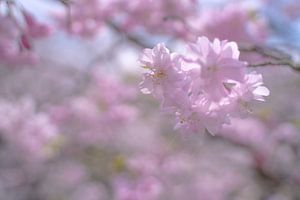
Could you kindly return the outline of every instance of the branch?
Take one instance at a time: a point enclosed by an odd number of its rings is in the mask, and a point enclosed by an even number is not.
[[[123,30],[118,25],[113,22],[109,21],[107,21],[107,25],[116,32],[121,35],[122,35],[128,40],[138,46],[142,48],[151,48],[153,45],[147,43],[144,39],[140,38],[137,36],[129,33]]]
[[[275,59],[275,60],[290,59],[291,59],[291,56],[284,52],[276,48],[274,48],[263,46],[253,45],[239,44],[239,50],[241,51],[248,52],[252,52],[260,54],[263,56]]]
[[[249,63],[248,66],[251,67],[271,66],[287,66],[294,70],[295,71],[300,72],[300,65],[296,63],[292,60],[292,57],[283,51],[276,48],[266,47],[265,46],[251,45],[239,44],[239,47],[240,51],[257,53],[265,57],[271,58],[274,61],[268,61],[260,63]]]
[[[247,44],[239,44],[239,47],[240,51],[257,53],[265,57],[271,58],[271,59],[276,61],[270,61],[259,63],[249,63],[248,66],[251,67],[273,66],[287,66],[294,70],[295,71],[300,72],[300,65],[296,63],[292,60],[291,56],[286,53],[283,51],[276,48],[274,48],[263,46]],[[141,38],[136,35],[129,33],[125,31],[115,23],[111,21],[107,21],[107,25],[116,32],[121,35],[122,35],[128,40],[138,46],[142,48],[150,48],[154,45],[152,45],[148,43],[142,38]]]

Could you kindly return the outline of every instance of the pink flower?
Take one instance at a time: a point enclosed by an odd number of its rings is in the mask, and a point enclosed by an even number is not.
[[[238,110],[241,114],[245,111],[249,111],[249,104],[252,100],[265,101],[264,97],[271,95],[269,89],[264,86],[263,85],[262,75],[255,72],[252,73],[248,74],[245,77],[243,82],[234,83],[232,83],[236,85],[230,89],[232,89],[232,91],[230,95],[232,96],[231,102],[232,100],[237,107],[236,110]]]
[[[181,78],[182,78],[180,68],[180,63],[178,59],[175,54],[170,54],[169,50],[166,48],[164,44],[158,44],[153,50],[149,49],[145,49],[139,60],[143,68],[144,68],[148,71],[144,75],[143,81],[140,85],[142,92],[146,94],[153,93],[156,97],[161,98],[163,94],[161,94],[164,88],[168,88],[171,84],[175,84],[180,82]]]
[[[210,93],[211,98],[219,98],[228,95],[228,90],[224,84],[225,84],[232,80],[238,81],[242,81],[244,77],[246,68],[246,63],[239,61],[239,51],[236,43],[232,42],[222,41],[215,39],[212,43],[205,37],[200,37],[195,44],[190,45],[191,50],[195,58],[194,62],[198,63],[200,68],[200,73],[198,77],[200,82],[199,84],[203,88],[198,88],[194,93],[200,92],[200,90]]]

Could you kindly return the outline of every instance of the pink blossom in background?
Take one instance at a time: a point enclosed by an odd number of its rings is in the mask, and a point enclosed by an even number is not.
[[[116,6],[119,10],[117,11],[122,13],[122,17],[120,19],[122,26],[125,30],[129,30],[144,26],[145,29],[151,33],[169,34],[184,38],[186,37],[186,29],[185,24],[187,20],[196,15],[197,11],[197,1],[193,0],[184,0],[180,1],[170,0],[161,1],[149,0],[143,1],[135,0],[131,1],[123,0],[117,0]]]
[[[135,200],[143,200],[141,199],[149,200],[153,200],[158,199],[162,189],[159,180],[153,177],[146,177],[139,180],[136,181],[138,182],[128,182],[123,180],[119,180],[116,184],[116,188],[115,195],[116,193],[115,199],[118,200],[126,200],[130,199]]]
[[[35,17],[25,10],[18,7],[12,0],[12,7],[7,7],[9,14],[5,14],[0,11],[0,22],[1,20],[0,29],[0,52],[1,64],[10,66],[25,65],[32,65],[38,63],[38,56],[34,53],[33,41],[42,38],[47,37],[51,33],[51,29],[48,25],[38,22]],[[18,13],[20,16],[19,18]]]
[[[64,132],[69,135],[71,140],[75,139],[82,143],[83,140],[88,144],[106,140],[117,135],[115,135],[119,126],[124,126],[134,120],[137,115],[137,110],[130,104],[135,98],[135,92],[132,87],[124,85],[115,77],[107,75],[105,76],[96,72],[91,77],[91,84],[87,86],[84,96],[73,97],[69,99],[61,105],[54,106],[50,111],[54,121],[64,128]],[[74,137],[73,134],[79,134]],[[77,133],[73,133],[75,129]]]
[[[51,29],[48,25],[38,22],[30,13],[25,10],[24,9],[22,13],[24,18],[24,19],[27,26],[26,27],[27,30],[26,31],[29,36],[33,38],[40,38],[49,36],[50,32],[51,34]]]
[[[59,25],[68,31],[69,33],[87,38],[96,36],[99,31],[103,26],[106,12],[103,5],[102,0],[89,0],[88,2],[83,0],[77,0],[73,1],[70,1],[68,7],[68,11],[62,15],[58,14],[58,21]]]
[[[206,35],[209,39],[220,38],[221,40],[225,40],[235,41],[238,43],[256,42],[254,43],[264,42],[268,35],[268,26],[262,17],[257,16],[255,8],[250,8],[252,6],[236,3],[234,4],[230,4],[220,9],[216,8],[205,10],[204,9],[202,13],[199,17],[199,21],[193,22],[196,24],[192,24],[200,35]]]
[[[230,125],[226,125],[223,130],[220,134],[225,137],[238,143],[247,145],[255,149],[255,148],[259,148],[267,137],[266,128],[263,123],[255,119],[249,118],[247,119],[232,119],[232,123]]]
[[[209,8],[202,11],[199,16],[195,19],[190,21],[190,25],[193,31],[190,32],[193,33],[189,36],[189,40],[194,40],[200,35],[204,35],[211,40],[215,38],[219,38],[221,40],[226,40],[233,41],[237,42],[237,44],[242,46],[251,43],[257,44],[266,42],[268,37],[270,34],[269,25],[264,17],[259,12],[258,8],[252,5],[248,5],[246,1],[243,5],[240,1],[239,3],[233,3],[223,6],[220,8]],[[254,52],[241,52],[241,58],[246,61],[257,62],[255,61],[266,59],[265,57]]]
[[[35,108],[34,102],[30,99],[25,99],[18,103],[14,104],[1,99],[0,110],[1,123],[0,121],[1,137],[2,139],[7,142],[10,148],[16,149],[16,153],[19,151],[31,156],[25,156],[24,159],[32,160],[37,159],[42,159],[47,157],[47,145],[50,145],[53,140],[58,136],[58,130],[56,126],[51,121],[47,113],[36,113]]]
[[[15,24],[14,20],[6,16],[0,16],[1,20],[0,35],[1,35],[0,42],[0,51],[1,63],[5,65],[12,65],[27,64],[27,63],[31,64],[35,63],[37,59],[35,55],[30,49],[31,47],[29,43],[29,39],[24,34],[22,38],[20,38],[20,32],[18,28]]]

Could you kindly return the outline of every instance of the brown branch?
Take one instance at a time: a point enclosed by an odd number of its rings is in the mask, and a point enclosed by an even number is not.
[[[278,49],[273,48],[269,47],[255,45],[251,45],[239,44],[239,50],[245,52],[251,52],[258,53],[263,56],[271,58],[276,60],[289,59],[290,59],[290,56],[283,52]]]
[[[287,66],[294,70],[295,71],[296,71],[300,72],[300,66],[295,64],[295,63],[287,61],[275,62],[269,61],[267,62],[258,63],[252,64],[248,64],[249,67],[256,67],[271,66]]]

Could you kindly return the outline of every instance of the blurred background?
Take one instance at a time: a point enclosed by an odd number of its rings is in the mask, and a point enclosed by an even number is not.
[[[299,53],[300,49],[300,1],[294,0],[114,0],[0,0],[0,200],[219,200],[300,200],[300,103]],[[161,41],[173,51],[185,53],[185,45],[203,35],[211,39],[218,38],[238,42],[241,52],[241,59],[253,64],[272,62],[275,58],[289,61],[293,66],[268,65],[254,69],[263,74],[265,85],[272,91],[266,102],[251,104],[251,113],[244,118],[235,118],[218,134],[213,137],[210,133],[185,135],[174,129],[174,119],[172,115],[160,112],[159,102],[149,95],[140,93],[139,84],[142,79],[142,69],[137,59],[144,48],[151,48]]]

